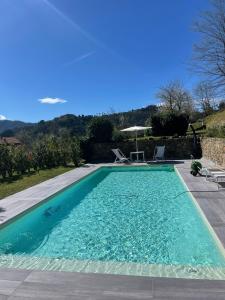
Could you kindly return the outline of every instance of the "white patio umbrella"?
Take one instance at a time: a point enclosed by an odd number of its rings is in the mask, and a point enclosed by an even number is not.
[[[134,126],[132,127],[131,127],[120,130],[122,132],[135,132],[136,136],[136,152],[138,152],[138,148],[137,133],[138,131],[142,131],[147,129],[151,129],[152,127],[135,126]]]

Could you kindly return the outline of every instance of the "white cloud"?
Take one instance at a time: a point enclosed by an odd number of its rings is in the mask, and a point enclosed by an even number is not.
[[[0,121],[6,120],[7,119],[4,115],[0,115]]]
[[[68,101],[63,99],[57,98],[51,98],[47,97],[45,98],[39,99],[38,101],[43,104],[54,104],[61,103],[65,103]]]

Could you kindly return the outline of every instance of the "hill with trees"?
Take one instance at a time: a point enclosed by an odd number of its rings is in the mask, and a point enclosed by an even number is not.
[[[58,136],[62,135],[66,133],[72,136],[82,137],[87,136],[88,126],[93,118],[96,118],[96,116],[90,115],[78,115],[68,114],[53,119],[48,121],[41,120],[40,122],[32,124],[20,122],[16,128],[14,121],[7,120],[4,127],[0,127],[0,135],[7,136],[10,129],[10,135],[14,135],[21,139],[25,144],[29,144],[35,140],[40,138],[46,135],[53,135]],[[136,109],[127,112],[123,112],[108,114],[102,114],[100,115],[111,122],[115,128],[122,128],[137,125],[144,125],[151,115],[157,112],[157,106],[151,105],[144,108]]]
[[[0,120],[0,136],[3,132],[7,131],[9,131],[10,130],[15,131],[13,130],[17,129],[28,126],[32,125],[32,123],[28,123],[20,121],[3,120]],[[9,135],[9,134],[7,135],[7,132],[6,133],[5,137],[6,136],[10,136]]]

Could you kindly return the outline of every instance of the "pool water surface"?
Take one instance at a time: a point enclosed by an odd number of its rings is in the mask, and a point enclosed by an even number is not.
[[[120,262],[146,264],[181,265],[225,267],[225,260],[223,255],[195,206],[185,187],[172,166],[160,166],[158,167],[126,167],[102,168],[74,185],[59,193],[43,204],[11,223],[0,231],[0,254],[4,255],[62,259],[113,262]]]

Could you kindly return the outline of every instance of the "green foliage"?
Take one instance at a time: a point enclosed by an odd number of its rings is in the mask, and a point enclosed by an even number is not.
[[[88,130],[90,140],[94,142],[108,142],[112,141],[113,130],[113,126],[111,122],[107,119],[103,117],[97,117],[91,120]]]
[[[225,138],[225,126],[218,126],[216,127],[208,127],[206,131],[206,136],[210,137]]]
[[[26,173],[26,171],[30,172],[30,169],[32,165],[31,158],[30,160],[29,154],[26,150],[24,146],[13,147],[14,165],[14,171],[18,173],[16,174],[22,174]]]
[[[80,142],[77,138],[74,137],[71,142],[71,158],[75,166],[79,166],[79,163],[81,159],[81,155]]]
[[[49,121],[40,121],[39,123],[33,124],[18,122],[11,121],[7,120],[0,122],[0,133],[8,129],[12,129],[15,135],[21,142],[26,144],[27,146],[31,148],[33,143],[43,138],[43,136],[48,135],[61,136],[63,132],[67,132],[71,137],[76,136],[79,138],[85,138],[87,133],[88,126],[91,120],[95,118],[94,116],[90,115],[88,116],[67,114],[54,119]],[[139,109],[135,109],[127,112],[113,113],[104,114],[103,117],[108,120],[116,127],[121,129],[122,128],[128,127],[136,125],[144,125],[147,119],[159,110],[156,105],[151,105],[144,108]]]
[[[82,158],[87,161],[89,161],[92,156],[93,152],[93,143],[89,140],[91,139],[85,138],[80,140],[80,146]]]
[[[32,123],[27,123],[19,121],[3,120],[1,120],[0,125],[0,136],[3,134],[1,133],[7,130],[9,130],[16,131],[14,130],[24,127],[32,125],[30,124]]]
[[[197,161],[193,161],[191,165],[191,172],[190,172],[193,176],[197,176],[195,175],[199,174],[199,172],[202,168],[202,167],[201,163]]]
[[[69,163],[73,162],[75,166],[78,166],[81,159],[80,143],[78,139],[72,138],[68,135],[64,135],[59,137],[51,136],[45,136],[38,141],[35,142],[32,149],[28,149],[24,146],[16,146],[0,145],[0,176],[4,179],[8,177],[12,177],[14,173],[21,175],[26,173],[30,173],[31,168],[35,171],[43,169],[48,169],[57,167],[62,166],[66,167]]]
[[[126,135],[118,130],[116,129],[115,128],[113,132],[113,136],[112,138],[114,142],[122,142],[126,139]]]
[[[0,145],[0,175],[4,178],[6,178],[7,175],[10,176],[12,175],[14,162],[12,150],[10,147],[6,147],[5,145]]]
[[[14,131],[10,129],[8,129],[4,131],[0,134],[1,137],[13,137],[14,135]]]
[[[171,136],[175,135],[182,136],[186,134],[188,128],[189,120],[188,116],[184,114],[180,114],[168,113],[165,114],[161,113],[155,115],[151,118],[152,132],[153,136]]]
[[[155,105],[149,105],[149,106],[142,108],[138,109],[134,109],[126,112],[114,113],[104,115],[105,118],[112,122],[112,123],[115,127],[120,129],[137,125],[143,126],[151,116],[158,112],[158,107]]]

